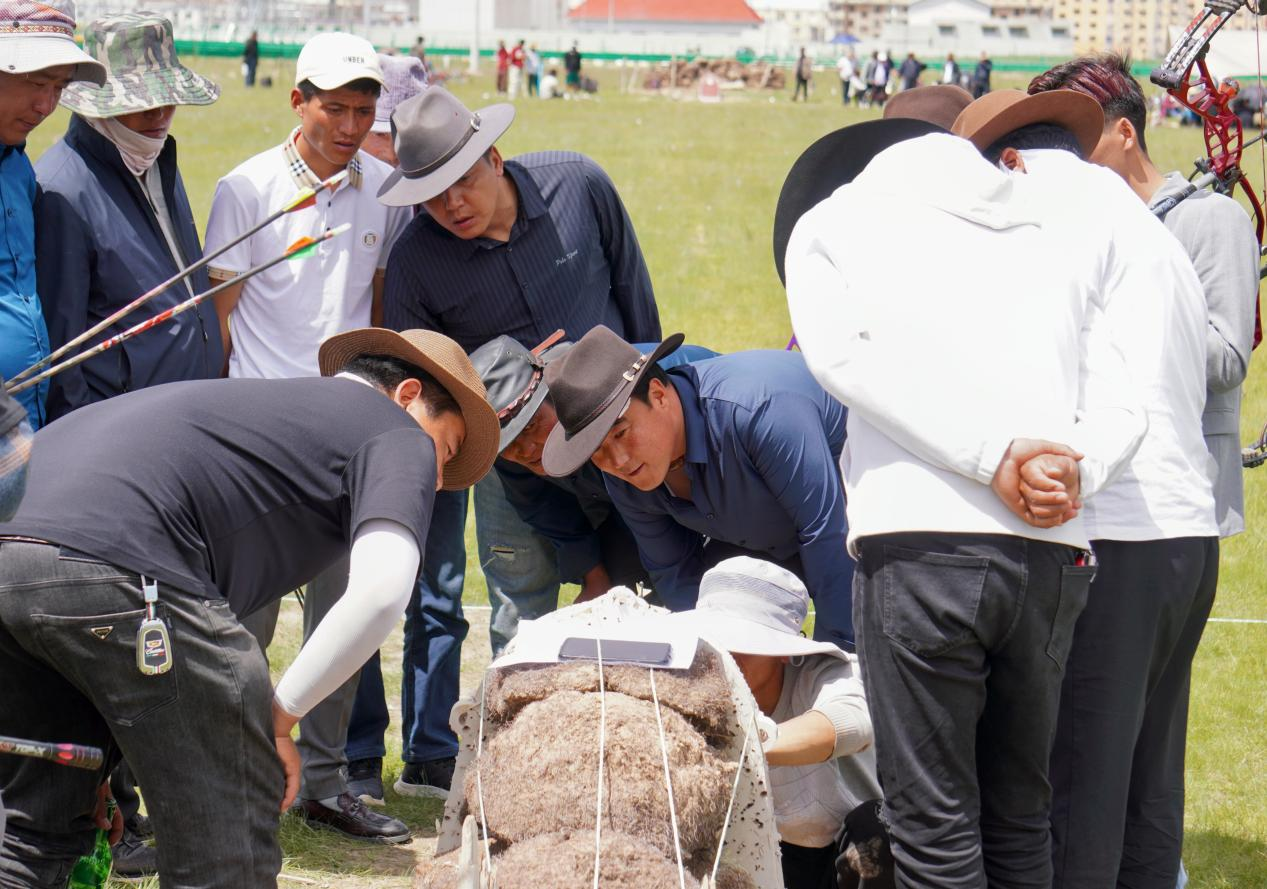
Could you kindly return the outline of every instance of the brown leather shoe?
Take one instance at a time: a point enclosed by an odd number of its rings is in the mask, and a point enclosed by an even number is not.
[[[405,843],[411,839],[410,829],[402,821],[383,814],[370,811],[360,799],[346,791],[337,798],[338,810],[331,809],[317,800],[299,800],[295,812],[310,825],[338,832],[353,838],[389,844]]]

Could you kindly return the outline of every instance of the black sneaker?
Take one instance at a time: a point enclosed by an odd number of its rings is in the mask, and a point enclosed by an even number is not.
[[[138,813],[125,822],[125,831],[143,839],[153,838],[154,830],[150,817]]]
[[[405,763],[402,773],[394,785],[394,791],[403,796],[443,799],[448,797],[455,767],[454,757],[419,763]]]
[[[129,881],[138,881],[156,875],[158,871],[157,850],[152,846],[148,845],[135,833],[125,830],[119,842],[111,847],[113,875],[116,880]]]
[[[310,825],[338,832],[353,838],[391,844],[406,843],[412,838],[406,823],[385,815],[369,811],[360,799],[346,791],[337,798],[338,809],[331,809],[318,800],[300,800],[296,807],[298,815]]]
[[[348,791],[366,804],[377,806],[385,806],[382,778],[382,759],[378,757],[349,761],[347,769],[348,773]]]

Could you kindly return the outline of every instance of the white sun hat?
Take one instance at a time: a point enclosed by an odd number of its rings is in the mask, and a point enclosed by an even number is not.
[[[699,636],[715,646],[733,653],[786,657],[825,654],[850,662],[850,656],[833,643],[814,641],[803,636],[800,631],[808,613],[809,595],[802,581],[791,572],[767,561],[742,556],[727,559],[705,572],[701,580],[696,608],[673,615],[672,619],[691,626]]]
[[[72,80],[85,80],[100,85],[105,81],[105,66],[79,48],[75,40],[75,6],[71,0],[47,0],[41,3],[34,0],[15,0],[2,4],[0,23],[0,71],[12,74],[23,74],[66,65],[75,65]]]

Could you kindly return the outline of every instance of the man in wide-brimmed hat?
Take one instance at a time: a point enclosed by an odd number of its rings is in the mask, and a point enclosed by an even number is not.
[[[1079,219],[1052,200],[1037,200],[969,143],[923,121],[897,119],[866,122],[831,133],[810,147],[789,172],[776,215],[776,256],[785,258],[789,309],[800,346],[817,380],[850,410],[844,465],[851,550],[858,558],[858,649],[875,728],[877,762],[901,886],[937,889],[1046,885],[1050,880],[1048,759],[1070,638],[1094,570],[1080,510],[1128,461],[1142,439],[1148,419],[1102,310],[1106,281],[1115,273],[1113,245],[1090,202]],[[921,232],[923,252],[919,263],[892,262],[888,233],[900,225]]]
[[[431,88],[397,106],[390,119],[399,167],[380,188],[380,199],[391,206],[422,206],[392,253],[384,293],[385,324],[394,328],[422,327],[442,331],[471,351],[504,334],[530,349],[561,328],[575,338],[603,323],[636,342],[659,341],[661,328],[649,274],[631,221],[609,176],[590,159],[572,152],[543,151],[504,160],[495,144],[514,121],[515,106],[503,102],[472,111],[445,89]],[[446,716],[458,695],[460,642],[467,630],[459,605],[466,561],[464,535],[467,502],[459,495],[439,499],[434,520],[433,546],[445,548],[429,556],[419,599],[418,634],[407,629],[406,659],[413,667],[405,686],[413,691],[415,715],[405,717],[404,770],[395,788],[402,794],[446,796],[457,745]],[[516,608],[558,598],[559,579],[553,547],[522,521],[507,500],[496,474],[490,474],[474,492],[477,537],[493,610],[492,626],[513,625]]]
[[[28,135],[54,111],[62,91],[73,82],[83,80],[101,83],[104,78],[103,66],[76,45],[74,5],[70,0],[50,0],[44,3],[0,2],[0,196],[4,212],[0,214],[0,241],[8,249],[0,278],[0,378],[9,379],[49,355],[49,344],[36,284],[33,205],[37,181],[24,149]],[[29,424],[36,429],[46,420],[45,405],[47,382],[18,393],[16,400],[25,410]]]
[[[300,190],[316,186],[340,172],[347,177],[334,188],[317,194],[314,208],[288,214],[217,257],[209,269],[212,281],[224,280],[280,254],[297,239],[337,225],[350,225],[350,232],[302,262],[284,264],[218,294],[215,300],[230,378],[280,378],[318,374],[318,348],[325,337],[380,321],[384,269],[393,245],[410,218],[409,209],[382,206],[375,197],[391,168],[360,148],[373,123],[384,80],[373,45],[352,33],[326,32],[309,39],[300,52],[289,104],[299,123],[283,142],[244,161],[219,180],[205,231],[208,252],[229,243],[268,214],[290,203]],[[347,792],[344,746],[354,687],[348,686],[310,713],[301,729],[300,749],[304,756],[301,816],[357,838],[401,842],[409,837],[404,822],[369,811]],[[304,635],[310,635],[342,591],[347,565],[339,564],[307,587]],[[278,612],[275,603],[247,620],[265,646],[271,642]]]
[[[35,168],[42,192],[36,211],[37,271],[52,348],[56,349],[94,324],[202,257],[201,246],[177,160],[176,141],[169,133],[177,106],[213,104],[220,88],[182,65],[175,52],[171,21],[150,13],[119,14],[92,22],[85,30],[85,49],[107,68],[105,84],[74,83],[64,91],[61,102],[73,112],[67,134],[41,157]],[[83,405],[159,383],[219,376],[223,357],[214,309],[208,305],[182,314],[161,329],[130,341],[125,352],[109,351],[51,379],[47,416],[53,420]],[[151,300],[140,315],[156,314],[209,288],[207,274],[201,270]],[[133,315],[104,330],[88,347],[137,323]]]
[[[1151,423],[1143,444],[1122,475],[1086,507],[1099,567],[1073,637],[1052,761],[1054,886],[1058,889],[1101,885],[1172,886],[1178,876],[1184,821],[1183,769],[1190,667],[1215,597],[1221,510],[1203,422],[1210,418],[1228,432],[1223,453],[1239,478],[1240,448],[1233,404],[1207,392],[1230,388],[1224,367],[1240,379],[1252,345],[1258,284],[1258,245],[1246,213],[1225,197],[1216,222],[1182,225],[1181,218],[1206,199],[1196,198],[1173,209],[1164,227],[1144,203],[1165,180],[1156,170],[1133,190],[1119,172],[1130,144],[1134,170],[1152,167],[1145,154],[1135,154],[1144,134],[1121,116],[1108,125],[1095,116],[1108,89],[1117,94],[1114,108],[1136,106],[1142,129],[1144,99],[1122,62],[1069,78],[1049,78],[1048,88],[1032,92],[1002,91],[969,106],[957,125],[982,148],[991,139],[1004,164],[1017,171],[1018,184],[1064,201],[1073,216],[1096,215],[1107,222],[1121,271],[1106,291],[1106,315],[1119,331],[1119,345],[1144,396]],[[1061,150],[1040,128],[1061,121],[1074,128],[1074,118],[1056,116],[1056,102],[1073,108],[1075,98],[1090,120],[1078,154],[1108,166],[1079,161],[1071,145]],[[1205,280],[1192,274],[1186,248],[1170,233],[1205,231],[1221,243],[1216,258],[1194,254]],[[1231,289],[1212,299],[1242,320],[1210,316],[1211,286]],[[1182,174],[1174,174],[1175,191],[1188,185]],[[1227,343],[1228,336],[1241,342],[1241,355]]]
[[[93,805],[102,775],[125,756],[144,790],[157,835],[162,885],[234,889],[275,886],[282,859],[276,836],[279,815],[298,792],[300,764],[291,733],[298,719],[350,679],[393,629],[411,594],[426,541],[434,492],[469,487],[488,471],[497,453],[498,424],[478,377],[460,346],[435,332],[369,328],[332,336],[320,348],[321,377],[275,380],[207,380],[145,389],[79,409],[37,434],[27,495],[15,518],[0,526],[0,708],[15,735],[73,739],[108,751],[100,773],[15,757],[0,757],[0,779],[10,820],[0,861],[0,882],[28,886],[31,874],[63,875],[94,840]],[[344,593],[274,688],[263,652],[239,619],[285,596],[341,559],[351,549]]]
[[[829,642],[813,641],[801,635],[810,602],[806,588],[796,575],[765,560],[742,556],[726,559],[703,574],[695,608],[674,616],[673,620],[734,657],[761,712],[762,746],[768,766],[785,889],[822,889],[836,886],[838,839],[849,815],[864,805],[873,811],[881,792],[876,777],[872,724],[857,658]],[[861,882],[862,889],[893,889],[891,858],[886,849],[876,848],[877,857],[888,858],[886,873]],[[856,874],[850,885],[859,886]]]
[[[568,353],[544,369],[558,421],[541,454],[544,470],[552,476],[570,475],[591,459],[605,475],[612,500],[633,533],[656,594],[675,611],[693,607],[703,571],[727,556],[746,553],[776,561],[803,579],[816,605],[815,637],[853,649],[850,585],[854,566],[845,549],[845,503],[838,462],[845,436],[845,411],[811,376],[800,353],[783,351],[740,352],[664,371],[657,363],[680,346],[684,337],[677,333],[648,352],[640,351],[603,326],[584,335]]]
[[[510,502],[523,520],[555,546],[560,580],[582,585],[578,601],[596,598],[616,584],[632,588],[636,582],[649,583],[650,577],[638,557],[636,542],[613,505],[600,471],[589,461],[569,476],[549,477],[542,466],[542,449],[559,420],[542,373],[548,364],[566,354],[572,343],[548,341],[531,350],[503,335],[470,354],[502,424],[501,458],[495,466]],[[699,346],[684,345],[659,361],[663,369],[716,357],[717,353]],[[557,606],[557,601],[541,602],[542,611],[530,611],[519,605],[515,619],[536,618]],[[507,639],[514,634],[514,625],[493,628]],[[658,343],[638,345],[639,350],[653,351]]]

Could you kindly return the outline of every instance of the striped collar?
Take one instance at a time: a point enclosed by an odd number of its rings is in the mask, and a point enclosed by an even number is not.
[[[297,148],[297,141],[301,131],[301,127],[296,127],[282,146],[288,169],[298,188],[316,188],[323,180],[317,176],[303,159]],[[363,181],[361,160],[358,153],[347,166],[348,175],[347,182],[351,187],[359,189]]]

